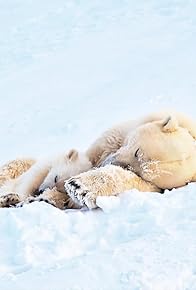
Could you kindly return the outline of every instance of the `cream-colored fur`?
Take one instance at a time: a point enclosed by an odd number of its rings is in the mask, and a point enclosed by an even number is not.
[[[9,162],[0,167],[0,186],[1,186],[7,181],[12,179],[16,179],[17,177],[21,175],[29,169],[36,161],[33,159],[29,159],[25,158],[27,159],[17,159]]]
[[[57,159],[51,167],[50,170],[40,186],[39,187],[40,190],[43,191],[48,188],[51,189],[55,187],[61,192],[65,192],[64,185],[64,181],[70,177],[76,174],[87,171],[88,170],[92,167],[92,165],[85,153],[82,153],[75,150],[70,150],[69,153],[62,157],[62,156],[58,157]]]
[[[65,184],[65,188],[74,203],[81,207],[85,205],[90,209],[97,207],[96,202],[97,196],[107,196],[116,195],[120,193],[134,188],[140,191],[146,191],[159,192],[160,190],[159,188],[149,182],[144,181],[144,180],[131,171],[125,170],[119,166],[109,165],[104,166],[81,174],[75,177],[69,179]]]
[[[196,139],[196,122],[187,116],[181,113],[169,111],[164,111],[162,112],[152,113],[143,118],[136,120],[132,120],[124,122],[113,127],[104,132],[87,150],[87,155],[92,164],[96,167],[98,166],[107,164],[107,157],[116,152],[127,142],[127,137],[129,138],[130,134],[135,131],[135,129],[139,127],[144,124],[160,120],[165,119],[169,116],[172,116],[178,120],[180,127],[187,129],[192,136]]]
[[[157,121],[148,122],[136,127],[134,130],[132,126],[130,131],[126,136],[120,147],[115,153],[110,152],[106,159],[102,164],[112,164],[126,168],[133,171],[130,172],[124,169],[118,169],[112,165],[110,165],[81,174],[65,182],[65,187],[69,196],[80,206],[85,205],[90,208],[96,207],[96,197],[100,195],[114,195],[128,189],[137,188],[138,190],[159,191],[162,189],[170,189],[182,186],[196,179],[196,147],[195,132],[196,126],[194,121],[186,121],[189,119],[184,117],[182,119],[180,114],[168,115],[167,118]],[[101,162],[103,156],[106,151],[104,151],[99,155]],[[109,139],[105,137],[104,142],[105,147]],[[153,186],[147,189],[148,185]],[[129,174],[132,176],[129,180]],[[115,137],[114,130],[112,132]],[[111,146],[113,142],[109,142]],[[88,152],[92,153],[92,150]]]
[[[0,206],[8,206],[20,203],[45,200],[60,208],[71,207],[80,207],[85,205],[91,208],[96,207],[96,197],[100,195],[115,195],[121,192],[129,189],[136,188],[141,191],[160,191],[163,189],[182,186],[187,183],[192,181],[196,181],[196,154],[195,150],[196,128],[195,122],[183,115],[178,113],[165,112],[161,113],[155,113],[137,121],[127,121],[108,130],[91,145],[85,154],[78,154],[78,151],[72,150],[67,154],[52,160],[42,162],[38,162],[30,159],[21,161],[17,160],[10,163],[0,169],[0,181],[2,185],[0,191],[5,195],[0,197]],[[91,170],[85,173],[80,173],[90,169],[93,166],[106,166],[98,169]],[[65,187],[70,197],[66,196]],[[107,164],[121,165],[117,167]],[[31,196],[38,192],[39,196]],[[129,168],[130,172],[121,167]],[[70,176],[74,176],[69,180],[65,182]]]
[[[43,193],[39,195],[34,197],[32,196],[27,198],[22,202],[21,203],[18,197],[19,196],[13,195],[8,196],[8,198],[12,198],[12,205],[19,207],[23,206],[25,204],[31,203],[36,201],[41,202],[43,201],[48,203],[60,209],[77,209],[81,207],[76,203],[64,192],[58,191],[56,187],[55,187],[51,189],[46,189]],[[3,201],[4,203],[1,207],[7,207],[7,203],[5,198]],[[9,205],[10,207],[10,203],[9,201]],[[14,199],[14,204],[13,202]],[[1,203],[1,199],[0,201]]]
[[[66,196],[64,187],[63,185],[65,180],[69,178],[73,175],[78,174],[87,170],[92,166],[85,154],[79,153],[75,150],[70,150],[70,152],[59,156],[53,159],[49,160],[37,161],[29,159],[15,160],[8,163],[1,168],[0,173],[0,180],[2,180],[2,184],[0,188],[0,207],[14,205],[20,202],[24,202],[30,197],[29,201],[32,201],[32,197],[43,192],[42,198],[48,198],[49,190],[47,193],[46,197],[44,192],[46,189],[51,190],[50,194],[50,198],[52,198],[52,193],[54,193],[54,203],[58,203],[57,198],[57,191],[59,192],[63,191],[64,195]],[[59,200],[61,200],[62,194],[59,193]]]
[[[147,181],[151,182],[160,188],[165,189],[169,189],[182,186],[189,182],[194,181],[193,177],[196,172],[196,141],[186,128],[182,128],[175,117],[170,117],[161,121],[157,121],[145,124],[139,127],[127,137],[124,144],[110,159],[111,164],[119,165],[125,167],[129,167],[137,174]]]

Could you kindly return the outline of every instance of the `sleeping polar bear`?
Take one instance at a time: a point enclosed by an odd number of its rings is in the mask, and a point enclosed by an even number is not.
[[[86,172],[72,178],[65,182],[65,188],[68,195],[80,206],[86,206],[89,208],[97,208],[96,201],[97,196],[112,195],[116,195],[127,190],[135,188],[141,191],[155,191],[160,192],[164,190],[182,186],[190,182],[196,181],[196,126],[195,122],[179,114],[170,114],[166,118],[156,121],[151,121],[137,127],[126,134],[125,138],[120,139],[120,144],[119,149],[110,152],[105,144],[113,145],[111,136],[120,135],[123,130],[112,129],[112,134],[107,134],[103,147],[98,147],[102,157],[100,159],[104,167]],[[107,150],[103,151],[104,145]],[[98,145],[100,141],[96,141]],[[94,146],[91,150],[95,150]]]
[[[60,208],[64,208],[64,206],[68,200],[68,198],[65,194],[64,185],[64,181],[74,175],[87,170],[92,166],[85,154],[84,154],[73,149],[68,152],[61,154],[56,157],[42,160],[36,160],[27,158],[25,159],[17,159],[9,162],[0,168],[0,207],[7,207],[15,205],[22,202],[42,201],[43,200],[51,203]]]
[[[195,154],[196,125],[194,121],[183,115],[178,113],[163,112],[159,113],[151,114],[144,118],[137,121],[129,121],[118,125],[108,130],[95,141],[84,154],[80,154],[70,151],[65,159],[61,157],[49,164],[48,168],[35,165],[13,181],[7,183],[0,188],[3,193],[9,193],[0,198],[0,207],[14,205],[21,201],[28,202],[36,200],[44,200],[60,208],[64,208],[64,205],[69,201],[68,207],[81,207],[85,205],[89,208],[96,208],[96,197],[100,195],[115,195],[128,189],[136,188],[141,191],[155,191],[159,192],[167,188],[179,187],[191,181],[195,181],[196,170],[195,169]],[[39,196],[31,198],[30,196],[35,193]],[[3,174],[0,173],[0,181],[3,177]],[[93,169],[91,168],[102,166],[101,168]],[[56,176],[61,176],[60,181]],[[4,166],[4,172],[8,168]],[[69,177],[76,175],[67,181]],[[59,166],[62,162],[63,166]],[[72,163],[73,167],[69,167]],[[30,174],[31,178],[27,178]],[[5,192],[5,185],[7,188]]]

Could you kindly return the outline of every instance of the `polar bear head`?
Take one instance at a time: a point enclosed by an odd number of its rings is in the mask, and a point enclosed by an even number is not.
[[[174,116],[169,116],[165,119],[160,121],[156,121],[148,123],[139,127],[133,132],[128,135],[122,147],[114,154],[108,158],[109,163],[122,166],[128,169],[128,167],[145,180],[150,182],[162,189],[169,189],[182,186],[191,181],[195,181],[196,173],[196,141],[186,128],[180,127],[177,120]]]
[[[55,187],[61,192],[65,192],[64,185],[64,181],[72,176],[76,175],[82,172],[86,171],[92,167],[92,165],[86,155],[86,154],[77,151],[77,150],[73,149],[68,152],[69,153],[63,154],[61,155],[52,162],[51,167],[48,173],[43,182],[40,186],[39,189],[39,193],[41,193],[46,189],[51,189]]]

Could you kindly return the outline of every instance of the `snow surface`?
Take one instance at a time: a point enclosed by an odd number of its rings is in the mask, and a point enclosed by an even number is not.
[[[107,127],[122,120],[138,117],[150,111],[171,107],[194,116],[196,112],[196,82],[195,78],[196,68],[196,2],[192,0],[159,0],[123,1],[110,0],[106,1],[42,0],[0,0],[0,107],[1,163],[19,156],[46,156],[73,147],[83,150]],[[0,290],[7,290],[102,290],[196,290],[196,184],[190,184],[189,186],[160,195],[155,193],[140,193],[133,191],[114,198],[99,197],[98,202],[103,210],[87,211],[62,211],[43,203],[36,203],[15,209],[0,209]]]

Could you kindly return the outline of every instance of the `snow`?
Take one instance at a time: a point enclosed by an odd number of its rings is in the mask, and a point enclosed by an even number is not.
[[[195,188],[192,184],[183,189],[174,190],[163,195],[155,193],[140,193],[136,191],[125,193],[118,197],[113,198],[99,197],[99,204],[104,211],[80,211],[72,210],[64,212],[43,203],[35,203],[28,205],[21,209],[4,209],[0,211],[1,229],[2,234],[0,240],[1,245],[0,256],[1,281],[2,289],[12,289],[13,282],[15,289],[32,289],[36,288],[41,289],[154,289],[194,289],[196,280],[195,269],[196,250],[195,252],[196,238],[194,233],[196,215],[194,206],[196,201]]]
[[[135,118],[154,110],[171,107],[194,116],[196,112],[195,106],[196,84],[195,80],[196,62],[195,54],[196,46],[195,32],[196,26],[196,2],[191,0],[165,1],[88,1],[59,0],[53,1],[9,0],[0,2],[0,107],[1,163],[19,156],[28,156],[43,157],[73,147],[83,150],[107,127],[122,120]],[[44,203],[36,203],[15,209],[0,209],[0,289],[5,290],[29,290],[33,289],[42,290],[107,290],[196,290],[196,216],[195,212],[196,196],[196,184],[191,184],[186,187],[163,194],[131,192],[123,193],[118,197],[104,197],[97,199],[101,210],[87,211],[61,211]]]

